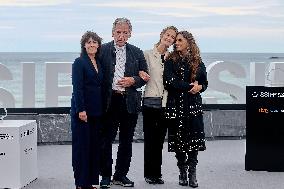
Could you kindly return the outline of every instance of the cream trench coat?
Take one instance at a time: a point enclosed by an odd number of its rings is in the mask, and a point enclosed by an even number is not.
[[[144,97],[161,97],[162,99],[162,107],[166,106],[167,97],[168,93],[164,88],[163,81],[164,63],[162,62],[161,55],[157,50],[156,46],[155,44],[153,49],[144,51],[144,55],[147,63],[150,77],[150,80],[147,82],[144,93]]]

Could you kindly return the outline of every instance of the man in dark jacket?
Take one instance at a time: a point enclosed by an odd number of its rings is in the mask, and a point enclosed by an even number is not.
[[[100,183],[101,188],[110,188],[110,180],[112,173],[112,143],[116,136],[119,127],[119,143],[116,162],[115,171],[113,178],[113,184],[121,185],[127,187],[133,187],[134,183],[126,177],[129,170],[132,154],[132,142],[139,111],[141,107],[141,92],[139,89],[146,83],[139,75],[139,71],[147,72],[147,64],[142,51],[137,47],[127,43],[127,41],[131,35],[132,26],[129,20],[125,18],[117,18],[113,24],[112,33],[113,41],[102,45],[100,58],[103,69],[104,76],[102,88],[103,92],[104,121],[103,130],[102,128],[103,141],[101,163],[101,173],[102,179]]]

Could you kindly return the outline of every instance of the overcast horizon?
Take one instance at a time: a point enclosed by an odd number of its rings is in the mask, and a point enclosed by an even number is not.
[[[90,30],[97,32],[103,39],[103,43],[112,40],[111,33],[112,24],[115,18],[120,17],[126,17],[131,20],[133,27],[132,37],[128,41],[144,50],[152,48],[154,43],[158,42],[160,31],[165,27],[171,25],[175,26],[180,30],[187,30],[192,32],[200,48],[201,52],[218,52],[247,53],[251,52],[256,53],[284,53],[284,1],[276,0],[251,0],[247,1],[243,0],[235,1],[217,0],[213,1],[207,0],[194,1],[190,0],[178,0],[174,1],[162,0],[127,1],[115,0],[93,1],[85,0],[0,0],[0,52],[80,52],[80,38],[85,31]]]

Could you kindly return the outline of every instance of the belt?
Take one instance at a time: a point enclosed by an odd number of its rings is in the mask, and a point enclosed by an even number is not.
[[[112,89],[112,93],[118,95],[125,95],[127,93],[125,91],[113,90]]]

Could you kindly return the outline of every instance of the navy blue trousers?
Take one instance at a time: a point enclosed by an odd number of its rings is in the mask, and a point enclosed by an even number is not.
[[[74,115],[71,115],[72,143],[72,163],[74,174],[75,184],[76,186],[87,187],[91,185],[99,185],[99,168],[100,146],[100,141],[101,141],[99,132],[101,128],[101,117],[96,117],[88,116],[88,123],[84,122],[79,119],[78,114]]]

